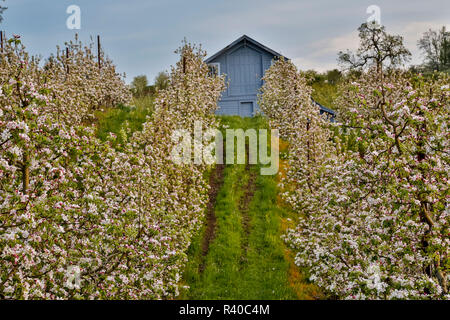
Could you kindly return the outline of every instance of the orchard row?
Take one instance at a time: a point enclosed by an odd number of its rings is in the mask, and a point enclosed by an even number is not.
[[[17,37],[9,41],[0,57],[0,257],[0,299],[170,299],[178,295],[188,246],[194,233],[200,228],[208,195],[208,185],[204,175],[207,166],[175,165],[168,157],[173,144],[170,138],[173,130],[189,127],[199,120],[205,127],[217,128],[214,111],[225,82],[221,77],[208,77],[208,67],[203,63],[204,53],[187,42],[178,50],[181,60],[171,71],[169,89],[159,92],[155,102],[155,112],[145,122],[142,130],[117,143],[117,138],[112,133],[108,141],[101,141],[96,136],[94,110],[130,103],[130,92],[111,61],[102,54],[100,58],[94,56],[92,46],[84,46],[78,41],[68,43],[66,52],[60,50],[44,63],[29,55]]]
[[[310,270],[310,279],[321,287],[329,296],[347,299],[449,299],[450,240],[449,179],[449,82],[448,76],[436,74],[428,78],[398,70],[369,69],[341,84],[338,97],[335,102],[337,117],[333,122],[321,115],[311,98],[311,90],[304,75],[290,61],[278,60],[266,73],[260,101],[261,108],[269,118],[271,126],[280,130],[281,136],[289,144],[288,173],[282,184],[284,198],[299,215],[298,226],[286,234],[285,239],[297,253],[295,263]]]

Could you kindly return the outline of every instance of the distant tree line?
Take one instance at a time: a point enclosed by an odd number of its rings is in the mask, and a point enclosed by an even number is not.
[[[403,46],[403,37],[396,35],[391,35],[386,32],[384,26],[369,23],[363,23],[359,29],[359,36],[361,40],[361,47],[355,52],[348,51],[338,53],[338,62],[345,70],[361,70],[371,65],[375,65],[378,68],[383,65],[388,68],[400,66],[406,62],[410,61],[411,55],[410,51]],[[444,25],[441,29],[437,30],[430,29],[423,34],[421,39],[417,43],[418,47],[423,55],[424,59],[421,65],[410,67],[410,71],[417,73],[428,73],[436,71],[450,73],[450,33]]]
[[[425,59],[424,63],[418,68],[424,71],[440,71],[450,73],[450,32],[446,30],[444,25],[440,30],[434,30],[430,29],[424,33],[422,38],[418,42],[418,46],[424,55]]]
[[[356,52],[348,51],[338,53],[338,62],[342,70],[335,69],[321,73],[313,70],[309,70],[305,72],[313,91],[312,95],[313,99],[325,106],[333,108],[334,100],[338,94],[337,86],[347,78],[360,75],[363,70],[372,67],[378,68],[381,75],[382,68],[388,69],[396,68],[411,60],[411,52],[405,47],[401,36],[388,34],[383,26],[368,23],[364,23],[358,28],[361,45]],[[430,29],[423,34],[421,39],[417,43],[418,47],[423,55],[423,64],[410,66],[409,71],[413,73],[421,73],[425,75],[430,75],[434,72],[443,72],[450,73],[450,33],[444,26],[438,30],[434,30]]]
[[[154,81],[154,85],[149,85],[148,82],[147,76],[143,75],[136,76],[133,80],[131,84],[131,89],[135,98],[141,98],[147,96],[153,96],[159,90],[166,89],[169,84],[169,75],[165,72],[159,72]]]

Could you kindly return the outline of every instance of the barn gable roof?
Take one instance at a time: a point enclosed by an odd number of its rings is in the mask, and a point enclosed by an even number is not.
[[[246,35],[244,35],[239,38],[224,48],[205,60],[206,64],[211,62],[218,57],[242,42],[246,42],[251,44],[255,46],[263,51],[267,52],[275,57],[283,58],[286,60],[290,60],[290,59],[271,49],[267,47]],[[320,108],[321,112],[324,112],[330,115],[333,120],[336,115],[336,113],[332,110],[324,106],[317,102],[318,101],[313,100],[316,105]]]
[[[216,58],[235,46],[242,42],[247,42],[272,55],[278,57],[282,57],[287,60],[290,60],[279,53],[267,47],[246,35],[244,35],[239,38],[204,61],[208,63],[212,61]]]
[[[324,106],[313,99],[312,99],[314,103],[318,106],[319,106],[319,107],[321,111],[322,112],[326,113],[330,115],[332,120],[334,121],[334,119],[336,115],[335,111]]]

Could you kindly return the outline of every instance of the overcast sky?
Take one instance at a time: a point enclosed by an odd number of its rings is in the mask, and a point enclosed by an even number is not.
[[[450,0],[404,0],[399,1],[331,0],[295,1],[282,0],[95,0],[5,0],[9,8],[4,14],[4,20],[0,27],[9,34],[20,34],[25,44],[32,53],[38,53],[46,57],[55,50],[57,44],[62,45],[77,32],[85,42],[90,36],[100,34],[106,52],[114,61],[121,72],[126,72],[129,83],[135,75],[146,74],[151,82],[159,71],[166,70],[178,59],[173,52],[185,37],[191,42],[198,43],[211,55],[244,34],[281,53],[295,62],[299,68],[323,71],[337,67],[337,51],[356,48],[358,43],[357,27],[371,15],[365,12],[370,5],[377,5],[381,11],[381,21],[389,32],[404,36],[406,45],[414,54],[413,63],[418,63],[422,60],[415,44],[423,32],[430,28],[436,29],[444,25],[450,30]],[[73,4],[81,7],[81,30],[69,30],[65,24],[69,16],[66,12],[67,7]]]

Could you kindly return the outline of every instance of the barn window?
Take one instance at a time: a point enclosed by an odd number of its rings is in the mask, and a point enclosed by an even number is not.
[[[220,75],[220,63],[210,63],[209,65],[208,63],[209,71],[209,75],[212,76],[216,76]]]

